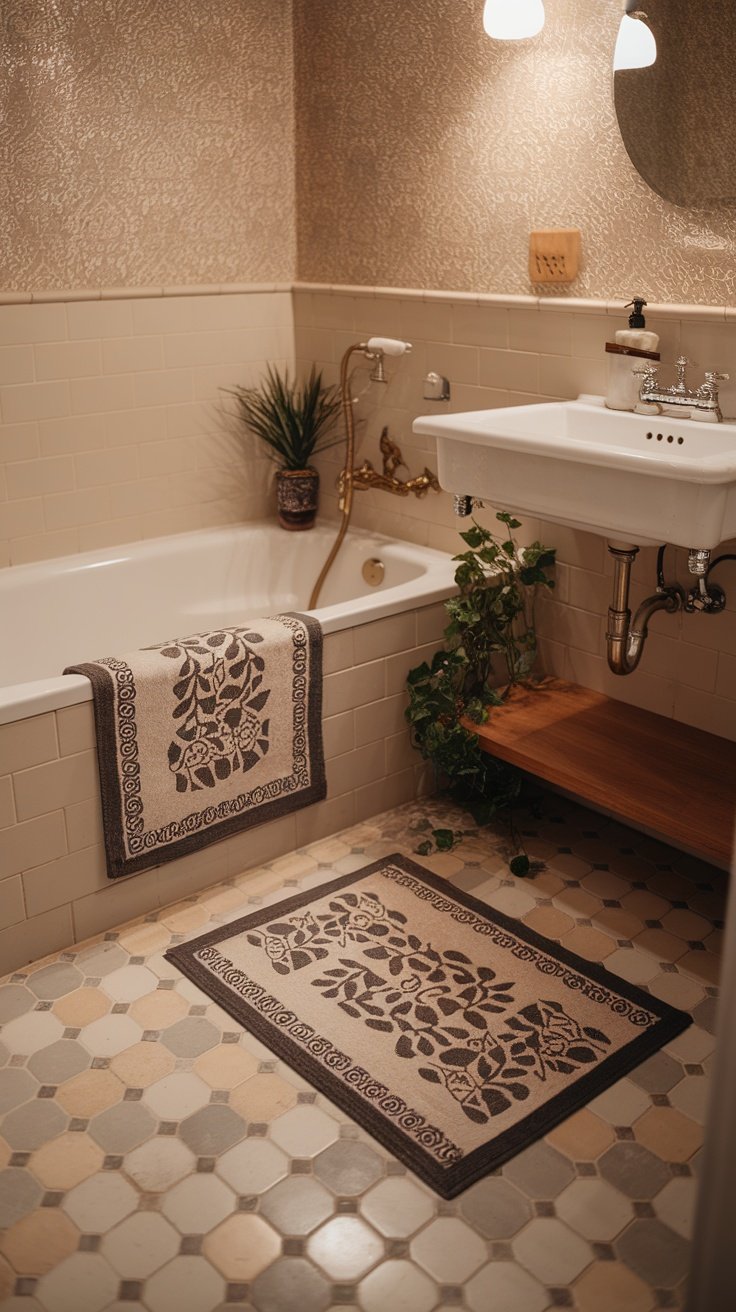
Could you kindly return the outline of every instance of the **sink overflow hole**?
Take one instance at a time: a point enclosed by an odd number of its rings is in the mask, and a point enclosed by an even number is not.
[[[670,445],[676,441],[678,445],[684,445],[684,438],[680,436],[676,438],[672,434],[666,435],[666,440]],[[656,440],[660,442],[664,440],[664,434],[658,433],[656,436]],[[647,440],[652,440],[654,436],[653,432],[649,432],[646,434]]]

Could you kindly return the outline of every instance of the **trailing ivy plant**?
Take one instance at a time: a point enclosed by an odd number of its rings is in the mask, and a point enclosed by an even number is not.
[[[458,594],[444,602],[450,620],[444,632],[445,646],[408,674],[409,705],[406,712],[415,745],[432,766],[454,800],[470,811],[477,825],[488,825],[501,810],[512,808],[522,788],[520,771],[481,751],[477,735],[463,725],[463,719],[483,725],[494,707],[503,704],[511,687],[529,677],[537,651],[533,622],[533,601],[537,589],[555,587],[547,572],[555,563],[555,552],[537,542],[521,549],[512,535],[522,524],[504,511],[495,516],[506,531],[498,537],[476,522],[460,536],[468,549],[455,557]],[[512,872],[525,875],[530,867],[529,858],[521,852],[511,863]]]

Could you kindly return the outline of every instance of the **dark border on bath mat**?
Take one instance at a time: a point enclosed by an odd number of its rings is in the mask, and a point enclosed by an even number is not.
[[[311,615],[298,612],[281,612],[284,617],[299,620],[306,627],[310,649],[310,677],[307,690],[307,712],[312,782],[309,787],[265,803],[166,845],[160,845],[133,857],[126,856],[123,822],[123,805],[117,761],[117,737],[115,688],[113,676],[101,664],[83,663],[65,668],[64,674],[81,674],[92,684],[95,728],[105,851],[108,879],[116,879],[153,868],[200,850],[245,830],[282,817],[324,799],[327,793],[322,727],[323,673],[323,635],[320,623]]]
[[[443,1198],[452,1198],[532,1144],[648,1058],[692,1023],[692,1017],[605,969],[602,965],[586,960],[452,885],[404,855],[395,852],[361,869],[254,912],[172,948],[163,955],[238,1022],[352,1118]],[[440,1167],[433,1157],[308,1052],[220,982],[215,975],[194,958],[197,950],[220,943],[342,890],[391,864],[396,865],[441,894],[588,978],[659,1017],[657,1023],[517,1123],[507,1131],[490,1139],[449,1168]]]

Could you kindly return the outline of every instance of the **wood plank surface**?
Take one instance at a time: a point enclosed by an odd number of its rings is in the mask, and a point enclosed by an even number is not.
[[[514,687],[505,706],[492,709],[486,726],[465,725],[478,733],[481,749],[573,794],[634,827],[640,827],[723,868],[730,868],[736,813],[736,743],[560,680],[550,679],[532,688]]]

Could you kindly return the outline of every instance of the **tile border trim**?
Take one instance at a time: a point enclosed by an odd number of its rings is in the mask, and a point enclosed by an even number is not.
[[[184,297],[286,293],[338,295],[448,303],[456,302],[490,307],[561,313],[622,315],[623,300],[508,294],[293,281],[294,282],[206,284],[136,287],[109,287],[85,289],[50,289],[31,292],[0,290],[0,305],[16,305]],[[650,302],[648,308],[652,318],[686,319],[697,321],[736,322],[736,306],[684,305]]]

